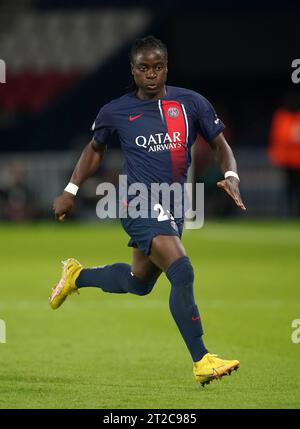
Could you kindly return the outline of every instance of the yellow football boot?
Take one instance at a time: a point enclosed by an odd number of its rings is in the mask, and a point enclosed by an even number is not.
[[[76,259],[72,258],[62,261],[63,269],[62,276],[57,285],[52,289],[52,293],[49,299],[49,303],[52,309],[56,309],[61,306],[67,297],[69,295],[75,292],[79,293],[79,291],[75,284],[75,282],[81,271],[83,267]]]
[[[196,381],[204,387],[205,384],[209,384],[212,380],[221,378],[226,375],[231,375],[231,372],[238,369],[240,364],[238,360],[224,360],[219,358],[214,354],[206,353],[202,359],[194,363],[193,367],[193,371]]]

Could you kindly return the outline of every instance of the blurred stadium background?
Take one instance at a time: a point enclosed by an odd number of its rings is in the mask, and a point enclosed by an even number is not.
[[[236,154],[242,181],[242,192],[251,217],[284,217],[300,215],[295,203],[290,204],[285,167],[279,169],[268,155],[273,115],[284,103],[289,92],[296,98],[300,110],[299,87],[291,81],[292,60],[299,57],[297,32],[300,8],[292,2],[244,2],[241,7],[238,2],[212,2],[181,1],[111,1],[23,0],[1,2],[0,35],[0,56],[6,63],[7,70],[6,83],[0,85],[0,189],[1,203],[0,218],[15,220],[51,217],[50,200],[65,187],[78,154],[91,137],[90,128],[100,107],[109,100],[125,92],[130,82],[128,51],[134,38],[151,33],[165,41],[170,52],[169,84],[191,88],[205,95],[213,104],[227,126],[226,135]],[[213,163],[207,143],[201,142],[195,146],[195,179],[206,182],[206,216],[238,216],[238,211],[214,187],[219,174]],[[118,147],[113,141],[103,166],[96,177],[86,184],[81,193],[80,210],[76,210],[76,217],[95,219],[95,183],[104,180],[114,180],[123,163]],[[299,115],[286,132],[293,134],[300,147]],[[295,168],[300,169],[300,160]]]
[[[195,407],[299,407],[299,345],[291,344],[291,321],[299,317],[299,260],[300,242],[299,225],[300,207],[300,85],[292,82],[292,60],[300,58],[299,43],[300,4],[292,1],[217,1],[51,0],[11,0],[0,2],[0,58],[6,62],[6,83],[0,83],[0,241],[1,286],[0,317],[7,322],[7,345],[0,344],[2,358],[0,407],[78,407],[78,397],[82,407],[124,407]],[[226,126],[226,135],[238,160],[242,195],[247,208],[246,216],[235,208],[233,203],[214,186],[220,175],[207,144],[199,139],[194,149],[193,178],[205,183],[205,214],[208,226],[197,234],[186,231],[185,243],[200,280],[196,293],[203,312],[209,346],[215,351],[241,359],[251,369],[233,380],[234,395],[226,379],[221,388],[217,385],[205,396],[191,386],[190,361],[167,310],[167,281],[142,303],[139,298],[102,295],[98,306],[96,290],[82,291],[83,306],[72,300],[61,313],[50,314],[46,298],[59,273],[57,261],[72,255],[89,265],[130,259],[126,236],[119,226],[100,222],[96,218],[96,187],[102,180],[116,183],[123,161],[118,145],[113,141],[99,172],[82,187],[73,218],[81,223],[53,224],[52,201],[66,185],[79,154],[91,137],[91,126],[101,106],[126,91],[130,82],[128,52],[133,39],[152,33],[167,44],[169,51],[169,84],[194,89],[210,99]],[[117,309],[119,313],[112,322],[109,314]],[[153,358],[150,377],[146,365]],[[174,361],[175,370],[168,365],[168,358]],[[93,339],[101,337],[101,347]]]

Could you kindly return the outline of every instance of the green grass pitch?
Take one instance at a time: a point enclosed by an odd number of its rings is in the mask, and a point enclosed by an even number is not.
[[[0,408],[260,408],[300,408],[300,345],[292,342],[292,321],[300,318],[300,223],[228,221],[230,222],[209,222],[199,231],[184,230],[183,241],[195,270],[195,296],[202,317],[205,333],[204,338],[209,351],[225,358],[238,358],[241,363],[240,370],[203,388],[195,383],[192,373],[192,362],[169,311],[168,304],[169,284],[163,274],[152,292],[146,297],[107,294],[95,288],[88,288],[68,298],[62,307],[53,312],[48,305],[50,290],[62,273],[60,261],[69,257],[77,257],[86,267],[131,260],[131,252],[127,245],[128,237],[118,224],[83,225],[70,223],[58,224],[14,225],[0,224],[0,318],[6,322],[6,343],[0,343]]]

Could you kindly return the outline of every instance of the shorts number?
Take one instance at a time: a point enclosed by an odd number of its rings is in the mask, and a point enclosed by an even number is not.
[[[158,204],[155,204],[153,209],[156,211],[159,211],[159,214],[157,218],[158,221],[162,221],[169,220],[169,216],[166,214],[165,213],[165,212],[162,206],[161,205],[161,204],[156,203]]]

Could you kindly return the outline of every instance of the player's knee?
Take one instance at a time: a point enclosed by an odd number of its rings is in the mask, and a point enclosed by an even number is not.
[[[149,287],[151,286],[146,285],[145,287],[140,289],[136,291],[136,294],[140,296],[144,296],[149,295],[153,288],[153,286]]]
[[[157,277],[155,277],[149,281],[144,281],[140,280],[135,277],[132,277],[129,292],[133,293],[140,296],[145,296],[151,293],[152,290],[157,280]]]
[[[193,284],[194,280],[194,271],[189,259],[187,256],[183,256],[171,264],[167,270],[166,273],[167,276],[172,285],[176,287],[182,287]]]

